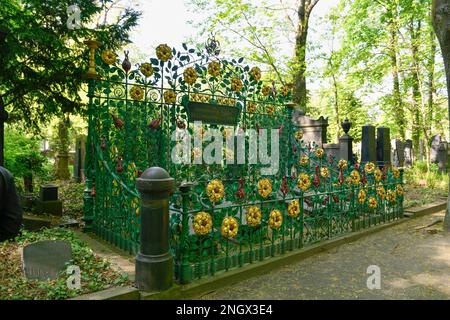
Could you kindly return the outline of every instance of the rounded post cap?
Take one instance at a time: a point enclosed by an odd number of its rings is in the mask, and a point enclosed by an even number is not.
[[[151,167],[146,169],[142,175],[136,180],[136,186],[139,191],[144,192],[171,192],[174,187],[174,180],[165,169],[158,167]]]

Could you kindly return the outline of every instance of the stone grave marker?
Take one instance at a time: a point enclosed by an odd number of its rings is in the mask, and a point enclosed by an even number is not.
[[[411,166],[412,164],[412,140],[408,139],[405,141],[404,148],[404,162],[405,166]]]
[[[438,135],[434,135],[431,140],[430,159],[431,163],[438,163],[438,154],[439,148],[441,141],[441,137]]]
[[[47,240],[33,243],[28,245],[23,248],[22,263],[23,261],[23,268],[26,278],[30,280],[38,280],[43,281],[56,279],[59,273],[65,270],[67,264],[72,258],[72,249],[70,244],[68,241],[58,240]]]

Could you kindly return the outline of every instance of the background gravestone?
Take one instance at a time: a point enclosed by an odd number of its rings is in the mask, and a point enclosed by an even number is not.
[[[77,182],[80,182],[85,180],[84,171],[84,162],[86,150],[85,149],[86,137],[84,136],[78,136],[76,142],[76,146],[74,158],[74,170],[73,175]]]
[[[299,114],[297,118],[293,117],[293,121],[295,125],[301,128],[303,132],[303,140],[305,144],[310,144],[314,141],[319,147],[323,147],[323,144],[327,143],[327,134],[328,120],[322,116],[316,120],[308,116],[303,115]]]
[[[412,141],[411,139],[407,139],[405,142],[404,151],[405,166],[411,166],[412,164]]]
[[[395,147],[396,145],[395,152],[395,156],[397,161],[397,165],[395,166],[402,167],[404,166],[405,156],[405,144],[403,141],[396,139],[395,142]]]
[[[362,163],[371,162],[375,162],[376,160],[376,148],[375,131],[375,127],[371,125],[363,125],[362,128],[361,154],[361,161]]]
[[[441,137],[438,135],[436,135],[432,137],[431,142],[430,155],[430,159],[431,163],[438,163],[438,152],[441,141]]]
[[[383,166],[387,165],[391,163],[391,150],[390,133],[390,129],[382,126],[377,128],[376,148],[377,158],[377,163],[379,166]]]
[[[438,151],[438,168],[440,173],[443,173],[447,172],[447,168],[448,150],[448,145],[446,141],[442,141],[439,146]]]
[[[66,269],[66,265],[72,258],[72,251],[70,243],[68,241],[58,240],[47,240],[33,243],[28,245],[23,248],[23,268],[26,278],[32,280],[39,280],[43,281],[48,279],[53,280],[57,278],[59,273]]]

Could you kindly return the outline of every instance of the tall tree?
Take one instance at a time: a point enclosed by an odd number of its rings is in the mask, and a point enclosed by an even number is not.
[[[10,121],[23,121],[28,127],[32,127],[38,130],[40,124],[54,115],[61,115],[65,113],[77,113],[82,111],[84,104],[81,95],[81,88],[86,65],[87,51],[83,41],[88,38],[96,38],[102,42],[105,47],[116,49],[129,42],[129,32],[137,23],[140,13],[130,8],[125,9],[112,23],[99,25],[90,29],[85,28],[77,29],[68,28],[68,7],[77,4],[81,11],[81,23],[84,27],[101,14],[107,4],[111,4],[118,1],[112,0],[104,0],[100,3],[89,0],[3,0],[0,9],[0,25],[10,32],[6,36],[7,53],[0,57],[0,95],[6,107],[11,113]]]
[[[6,38],[7,53],[0,57],[0,97],[11,114],[10,121],[26,123],[27,127],[39,131],[41,125],[53,116],[60,116],[60,130],[61,134],[56,165],[56,177],[63,179],[69,178],[68,159],[69,144],[67,140],[68,126],[70,122],[70,115],[83,112],[84,104],[81,94],[81,87],[84,81],[82,76],[85,71],[87,50],[82,41],[88,38],[98,38],[107,48],[116,49],[129,42],[129,32],[137,23],[140,13],[130,8],[126,8],[116,16],[115,20],[108,22],[107,16],[120,0],[103,0],[98,3],[88,0],[49,0],[45,1],[35,0],[5,0],[5,6],[0,7],[0,25],[9,32]],[[69,28],[68,8],[76,4],[80,10],[81,27],[94,23],[92,29],[77,29]],[[96,20],[102,22],[95,25]]]
[[[444,62],[447,84],[447,93],[450,98],[450,0],[433,0],[432,5],[432,21],[441,49]],[[449,190],[447,202],[447,206],[446,213],[444,221],[444,228],[446,231],[450,231],[450,183],[449,185]],[[450,99],[448,99],[448,103],[449,125],[448,131],[450,134]],[[449,179],[450,177],[450,171],[449,173]]]
[[[312,11],[320,0],[300,0],[296,1],[282,0],[265,0],[261,1],[243,0],[188,0],[193,12],[200,12],[205,15],[204,19],[196,24],[203,36],[207,30],[217,32],[227,41],[228,46],[234,47],[237,42],[241,48],[235,48],[234,52],[256,62],[266,65],[271,72],[273,78],[284,84],[293,82],[293,93],[295,102],[306,109],[307,101],[306,74],[307,67],[306,54],[309,23]],[[288,57],[280,54],[280,46],[290,43],[292,38],[293,53]]]
[[[306,60],[307,38],[309,25],[309,21],[312,11],[317,4],[319,0],[300,0],[297,10],[298,18],[296,35],[295,40],[295,49],[293,62],[294,70],[294,91],[293,93],[294,101],[304,109],[306,109],[307,101],[306,72],[307,65]]]

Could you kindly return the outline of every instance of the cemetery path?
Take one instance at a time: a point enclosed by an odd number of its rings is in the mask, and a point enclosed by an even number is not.
[[[450,236],[442,232],[442,222],[445,212],[440,212],[409,221],[319,254],[314,255],[296,263],[215,291],[202,296],[201,299],[450,299]],[[367,286],[368,275],[367,268],[371,265],[379,266],[381,273],[381,288],[370,290]]]

